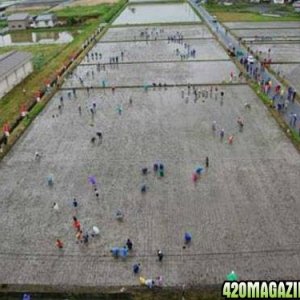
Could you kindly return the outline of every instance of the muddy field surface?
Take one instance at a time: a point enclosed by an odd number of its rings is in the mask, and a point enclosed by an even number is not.
[[[137,40],[145,41],[148,33],[149,37],[148,40],[162,39],[164,40],[168,39],[168,36],[175,36],[178,34],[183,35],[183,38],[213,38],[213,36],[206,26],[202,25],[182,25],[178,26],[172,25],[174,26],[158,26],[160,27],[151,26],[147,27],[143,26],[132,26],[129,31],[126,27],[119,28],[115,27],[109,28],[105,35],[101,40],[101,42],[107,41],[111,42],[113,41],[117,42],[124,41],[133,41]]]
[[[247,30],[249,29],[238,29],[232,30],[232,34],[233,33],[238,37],[244,38],[255,37],[264,37],[273,38],[282,37],[288,39],[289,37],[293,38],[295,37],[300,38],[300,31],[299,26],[298,28],[284,29],[258,29],[260,28],[253,29]]]
[[[106,64],[110,62],[110,58],[117,57],[120,62],[148,62],[161,61],[204,60],[229,60],[228,56],[224,50],[216,40],[205,39],[199,40],[192,40],[186,39],[180,43],[167,41],[131,42],[132,43],[126,42],[122,43],[118,42],[108,43],[99,43],[93,48],[92,55],[87,56],[83,61],[83,63],[90,64]],[[191,55],[191,51],[195,51],[195,55]],[[101,53],[101,59],[99,54],[99,53]]]
[[[295,43],[291,44],[285,43],[286,44],[278,43],[279,44],[273,43],[275,44],[269,44],[249,45],[253,51],[263,52],[259,55],[262,59],[267,58],[271,58],[273,63],[274,62],[300,62],[300,56],[297,54],[300,53],[300,43]],[[269,53],[269,49],[271,50]]]
[[[188,3],[160,3],[154,4],[150,4],[138,5],[130,4],[122,13],[113,23],[113,25],[121,25],[155,23],[170,23],[193,22],[201,23],[201,20]],[[159,14],[157,13],[159,10]]]
[[[179,62],[161,62],[135,63],[133,55],[127,58],[132,62],[109,65],[99,71],[96,65],[81,64],[65,82],[60,90],[0,164],[0,282],[10,284],[99,287],[122,287],[139,285],[139,277],[132,274],[133,263],[141,263],[141,276],[149,278],[163,277],[163,286],[174,286],[222,283],[227,273],[234,269],[241,280],[295,279],[299,277],[300,214],[299,195],[300,156],[259,99],[246,84],[220,84],[239,72],[231,61]],[[113,247],[123,247],[128,237],[133,241],[133,249],[125,260],[112,258],[110,251]],[[84,232],[90,232],[89,244],[77,243],[71,220],[76,215]],[[181,85],[180,87],[150,88],[146,92],[143,86],[154,82]],[[149,45],[138,59],[148,59],[156,55],[157,49]],[[153,163],[162,163],[165,167],[163,176],[153,171]],[[203,168],[201,176],[194,183],[191,176],[199,166]],[[95,176],[99,198],[95,193],[94,188],[88,181],[88,176]],[[174,53],[166,47],[162,54],[165,59],[173,59]],[[184,232],[192,233],[191,245],[184,245]],[[114,217],[119,208],[125,215],[121,223]],[[159,248],[165,253],[163,261],[159,263],[156,253]],[[100,231],[99,236],[91,237],[92,226],[97,226]],[[64,249],[56,249],[55,244],[57,237],[63,241]],[[114,29],[110,38],[122,35],[123,29]],[[246,125],[241,131],[236,123],[240,116]],[[122,49],[115,45],[102,53],[106,59],[109,51]],[[134,29],[128,27],[124,37],[132,37]],[[72,206],[72,198],[77,198],[79,205],[76,211]],[[196,98],[192,88],[188,89],[187,82],[196,84]],[[142,175],[141,168],[148,168],[148,175]],[[35,159],[36,150],[41,154],[40,160]],[[53,185],[49,186],[46,179],[53,178]],[[205,166],[205,157],[209,157],[209,167]],[[58,204],[58,212],[53,209],[54,201]],[[146,185],[146,193],[141,193],[142,185]],[[225,133],[224,139],[219,136],[223,128]],[[97,131],[102,133],[102,140],[96,136]],[[214,40],[210,40],[212,49],[216,46]],[[245,103],[250,103],[251,109],[245,109]],[[215,120],[216,131],[211,130]],[[210,52],[211,58],[219,56]],[[228,143],[231,135],[234,143]]]
[[[289,82],[299,91],[300,89],[300,64],[294,63],[296,64],[276,64],[272,65],[272,69],[276,72],[280,72],[280,76],[287,80]]]
[[[300,22],[293,21],[289,22],[285,22],[279,21],[281,22],[224,22],[224,25],[231,29],[261,29],[265,28],[269,29],[274,28],[278,29],[289,28],[300,28]]]
[[[102,285],[106,286],[139,284],[137,278],[132,275],[131,265],[139,261],[142,265],[142,274],[147,277],[162,275],[167,286],[185,283],[214,283],[222,280],[227,272],[234,268],[244,279],[296,278],[298,271],[299,255],[295,247],[299,242],[299,207],[297,199],[300,189],[298,184],[300,161],[298,153],[279,130],[260,102],[247,86],[221,88],[209,98],[200,97],[196,103],[191,99],[187,104],[181,96],[181,89],[174,88],[145,92],[141,89],[117,89],[115,94],[100,92],[87,96],[85,92],[77,92],[77,99],[66,100],[61,115],[58,111],[59,93],[1,164],[0,187],[3,197],[1,204],[0,235],[2,239],[0,281],[9,283]],[[80,203],[77,216],[85,230],[97,225],[100,229],[100,236],[91,239],[88,246],[76,244],[72,220],[73,210],[70,203],[74,196]],[[134,249],[127,260],[116,260],[109,255],[111,247],[124,245],[128,236],[133,240]],[[196,167],[203,164],[206,156],[210,157],[210,165],[197,184],[192,183],[191,176]],[[165,164],[165,176],[161,178],[152,172],[152,164],[158,160]],[[98,200],[88,182],[88,175],[96,175],[100,196]],[[193,236],[192,245],[183,250],[183,233],[189,230]],[[239,132],[236,122],[237,116],[243,116],[246,124],[243,132]],[[165,262],[156,262],[156,250],[161,248],[166,253]],[[113,217],[116,209],[121,209],[125,215],[124,222],[120,223]],[[103,140],[92,145],[90,140],[99,129],[103,134]],[[65,246],[62,251],[55,249],[55,238],[63,239]],[[94,101],[98,107],[93,121],[88,111]],[[53,174],[54,186],[49,188],[46,179],[49,174]],[[217,119],[217,133],[214,137],[210,124]],[[226,133],[224,141],[220,141],[218,131],[223,127]],[[34,160],[35,150],[43,154],[40,163]],[[145,195],[141,195],[140,188],[144,182],[149,188]],[[141,173],[141,167],[149,167],[149,174],[144,177]],[[232,133],[235,139],[233,145],[228,145],[227,138]],[[244,102],[252,103],[252,111],[245,111]],[[57,213],[52,208],[53,202],[57,202],[60,209]],[[220,103],[220,90],[225,92],[224,103]],[[119,106],[123,108],[120,116],[116,110]],[[82,116],[78,111],[78,105],[82,105]],[[132,106],[128,103],[130,96],[133,100]],[[62,91],[65,99],[68,91]]]
[[[97,71],[97,65],[88,66],[83,64],[78,67],[73,73],[73,77],[64,84],[64,88],[76,88],[93,87],[98,88],[103,86],[103,80],[106,87],[119,87],[152,85],[151,83],[172,85],[191,84],[219,84],[230,80],[230,73],[238,74],[238,70],[234,64],[230,61],[204,61],[200,62],[186,61],[184,62],[168,62],[161,64],[160,62],[138,63],[134,64],[128,63],[124,63],[117,65],[111,65],[105,66],[105,70]],[[84,82],[82,86],[79,78],[81,78]],[[94,75],[92,78],[92,71]]]

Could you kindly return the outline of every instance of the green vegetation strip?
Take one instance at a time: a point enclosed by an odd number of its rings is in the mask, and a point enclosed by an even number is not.
[[[248,3],[239,3],[228,6],[217,4],[216,1],[208,1],[208,4],[205,5],[205,7],[208,11],[216,16],[219,21],[224,22],[246,21],[250,22],[283,21],[300,21],[300,15],[294,11],[294,8],[290,5],[285,5],[267,4],[268,11],[265,13],[269,14],[280,15],[280,17],[263,15],[259,12],[260,4]]]
[[[0,20],[0,29],[6,27],[7,27],[7,21],[5,20]]]
[[[52,12],[56,14],[59,18],[78,17],[98,17],[103,16],[109,12],[110,10],[114,5],[108,4],[99,4],[101,5],[89,6],[76,6],[72,7],[68,6],[63,9],[57,10],[53,10]]]
[[[274,17],[261,15],[262,14],[249,13],[245,13],[225,12],[213,12],[216,16],[219,21],[224,22],[237,22],[241,21],[248,22],[256,22],[287,21],[300,21],[300,19],[298,15],[290,16]]]

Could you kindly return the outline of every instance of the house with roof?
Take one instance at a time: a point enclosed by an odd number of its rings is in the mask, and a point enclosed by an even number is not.
[[[32,57],[31,53],[16,51],[11,51],[0,56],[0,99],[14,87],[30,74],[33,70],[33,66],[31,61]]]
[[[12,30],[19,30],[26,29],[30,27],[31,19],[30,15],[27,13],[16,13],[9,16],[8,16],[7,20],[9,29]]]
[[[52,14],[43,14],[45,15],[40,15],[36,17],[34,23],[34,27],[39,28],[43,28],[52,27],[56,26],[57,22],[57,18],[56,15]]]
[[[293,4],[294,9],[296,12],[300,12],[300,1],[295,1]]]

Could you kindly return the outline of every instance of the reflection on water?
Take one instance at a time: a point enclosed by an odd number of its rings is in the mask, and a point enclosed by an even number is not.
[[[26,32],[15,32],[3,35],[0,35],[0,46],[19,45],[36,44],[34,43],[43,44],[48,44],[46,43],[57,44],[68,43],[72,41],[73,39],[73,35],[68,32],[28,32],[24,31]]]
[[[114,22],[113,25],[126,24],[134,24],[153,23],[192,22],[199,22],[201,21],[192,9],[187,3],[169,3],[167,4],[149,4],[129,5]]]

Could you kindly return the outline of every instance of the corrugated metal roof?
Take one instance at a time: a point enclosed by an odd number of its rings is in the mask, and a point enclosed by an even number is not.
[[[55,17],[53,14],[46,14],[44,15],[39,15],[36,19],[36,21],[48,21],[56,18]]]
[[[24,64],[28,62],[32,57],[31,53],[16,51],[12,51],[7,53],[0,56],[0,79],[4,78]]]
[[[15,13],[17,14],[13,14],[9,16],[8,15],[7,21],[15,21],[26,20],[29,16],[29,14],[27,13]]]

